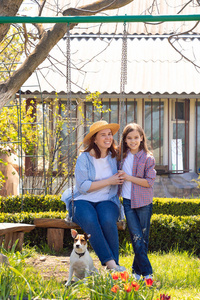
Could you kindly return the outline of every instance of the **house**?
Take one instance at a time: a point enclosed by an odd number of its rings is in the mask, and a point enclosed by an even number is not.
[[[70,118],[71,126],[76,128],[73,134],[73,139],[78,143],[72,147],[77,151],[83,135],[87,131],[89,123],[102,117],[110,122],[119,122],[121,113],[123,114],[125,123],[137,122],[144,128],[155,157],[157,174],[165,176],[158,177],[158,186],[162,186],[162,192],[166,196],[188,196],[192,193],[199,193],[195,189],[195,183],[191,180],[196,178],[200,168],[200,53],[200,37],[199,33],[200,25],[196,25],[196,22],[166,22],[168,23],[156,24],[132,23],[126,24],[127,42],[127,82],[123,95],[120,87],[122,46],[124,24],[107,23],[103,24],[78,24],[70,34],[71,85],[70,96],[67,92],[66,76],[67,46],[67,39],[63,39],[51,52],[49,57],[27,81],[21,89],[24,98],[40,102],[41,94],[47,103],[56,96],[59,100],[60,106],[64,104],[69,107],[69,97],[72,104]],[[185,6],[185,0],[169,1],[160,3],[149,1],[136,0],[124,7],[113,11],[107,11],[106,15],[172,14],[200,14],[199,4],[194,1]],[[94,112],[92,101],[84,101],[88,92],[95,93],[96,91],[100,92],[100,99],[105,113]],[[68,130],[67,125],[61,133],[65,141],[62,146],[62,156],[68,156],[69,150]],[[51,16],[53,12],[50,6],[44,12],[44,16]],[[79,6],[92,1],[84,0],[82,1],[72,1]],[[66,8],[65,1],[59,0],[59,8]],[[119,135],[115,138],[119,141]]]

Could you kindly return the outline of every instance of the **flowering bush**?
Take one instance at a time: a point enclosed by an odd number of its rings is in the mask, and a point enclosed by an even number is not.
[[[151,278],[137,281],[136,282],[135,278],[126,271],[122,272],[118,272],[102,274],[95,274],[95,276],[88,277],[88,280],[82,284],[83,289],[84,287],[83,295],[87,295],[87,299],[98,300],[158,300],[171,300],[170,296],[162,294],[161,295],[157,294],[155,296],[155,290],[156,286],[154,282]]]
[[[113,299],[121,299],[119,300],[128,299],[137,299],[137,300],[141,299],[152,300],[153,298],[154,292],[153,281],[152,279],[148,279],[143,281],[142,280],[138,282],[134,280],[131,276],[130,278],[128,271],[123,271],[125,272],[116,272],[111,274],[112,278],[112,283],[111,292],[113,293]],[[117,294],[115,298],[114,294]]]

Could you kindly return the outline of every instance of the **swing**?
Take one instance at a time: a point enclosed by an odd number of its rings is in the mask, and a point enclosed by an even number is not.
[[[68,156],[68,187],[71,182],[71,192],[72,196],[71,200],[72,204],[72,218],[70,218],[68,214],[65,219],[36,218],[34,221],[34,225],[37,227],[47,228],[47,241],[50,248],[58,252],[63,248],[64,230],[67,229],[81,229],[78,225],[72,221],[74,214],[74,166],[72,163],[72,168],[70,171],[70,159]],[[127,38],[126,25],[124,22],[124,27],[122,47],[121,68],[120,91],[120,116],[119,121],[122,129],[124,125],[124,92],[127,76]],[[67,117],[70,122],[70,128],[69,133],[72,132],[72,122],[71,111],[72,107],[71,92],[71,68],[70,45],[70,37],[69,24],[68,26],[66,43],[67,53],[67,65],[66,74],[67,96],[68,113]],[[117,226],[118,230],[124,231],[126,228],[126,221],[122,219],[118,219]],[[71,138],[70,133],[68,139],[69,146],[71,144]],[[120,202],[120,211],[123,205]],[[121,159],[122,162],[122,156]],[[122,169],[122,163],[121,166]]]
[[[120,90],[119,120],[120,128],[120,137],[121,135],[121,131],[124,126],[124,111],[125,113],[124,104],[124,99],[125,85],[127,82],[127,36],[126,23],[124,23],[124,27],[122,43],[121,67]],[[70,128],[69,132],[72,133],[71,110],[72,105],[71,94],[71,62],[70,39],[70,27],[68,23],[66,43],[67,52],[66,75],[67,96],[68,116],[68,120],[70,120]],[[71,200],[72,206],[72,217],[70,218],[68,214],[64,220],[67,228],[80,228],[77,224],[72,221],[74,214],[74,166],[72,166],[72,169],[69,173],[69,158],[68,160],[68,175],[69,177],[68,182],[68,186],[71,181],[71,192],[72,196]],[[118,230],[125,230],[126,226],[126,222],[121,218],[123,217],[120,213],[120,217],[117,223]],[[69,133],[68,140],[70,146],[71,139]],[[121,161],[120,165],[122,169],[122,166],[122,154],[121,156]],[[122,205],[120,201],[120,211],[122,211]]]

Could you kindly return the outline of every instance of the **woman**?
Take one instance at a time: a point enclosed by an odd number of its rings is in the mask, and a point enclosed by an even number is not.
[[[92,124],[89,132],[83,140],[84,150],[78,158],[76,163],[75,172],[76,185],[74,195],[74,201],[72,206],[71,197],[66,198],[65,193],[63,194],[62,199],[66,204],[69,214],[73,221],[79,225],[87,234],[91,234],[90,242],[94,250],[101,261],[102,265],[106,265],[107,268],[116,271],[125,271],[124,267],[118,265],[119,255],[119,247],[117,223],[119,215],[120,203],[117,193],[119,184],[123,184],[123,180],[119,176],[117,168],[116,151],[116,147],[114,141],[113,136],[119,129],[119,124],[109,124],[105,121],[101,120]]]

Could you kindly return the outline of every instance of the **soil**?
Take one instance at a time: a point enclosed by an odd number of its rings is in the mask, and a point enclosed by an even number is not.
[[[48,278],[52,277],[54,278],[59,282],[66,282],[68,277],[70,261],[70,254],[65,256],[45,255],[34,255],[34,257],[28,258],[26,260],[26,264],[33,267],[37,273],[37,271],[43,276],[41,277]],[[93,260],[94,266],[98,269],[105,269],[101,265],[100,261],[95,257]]]

